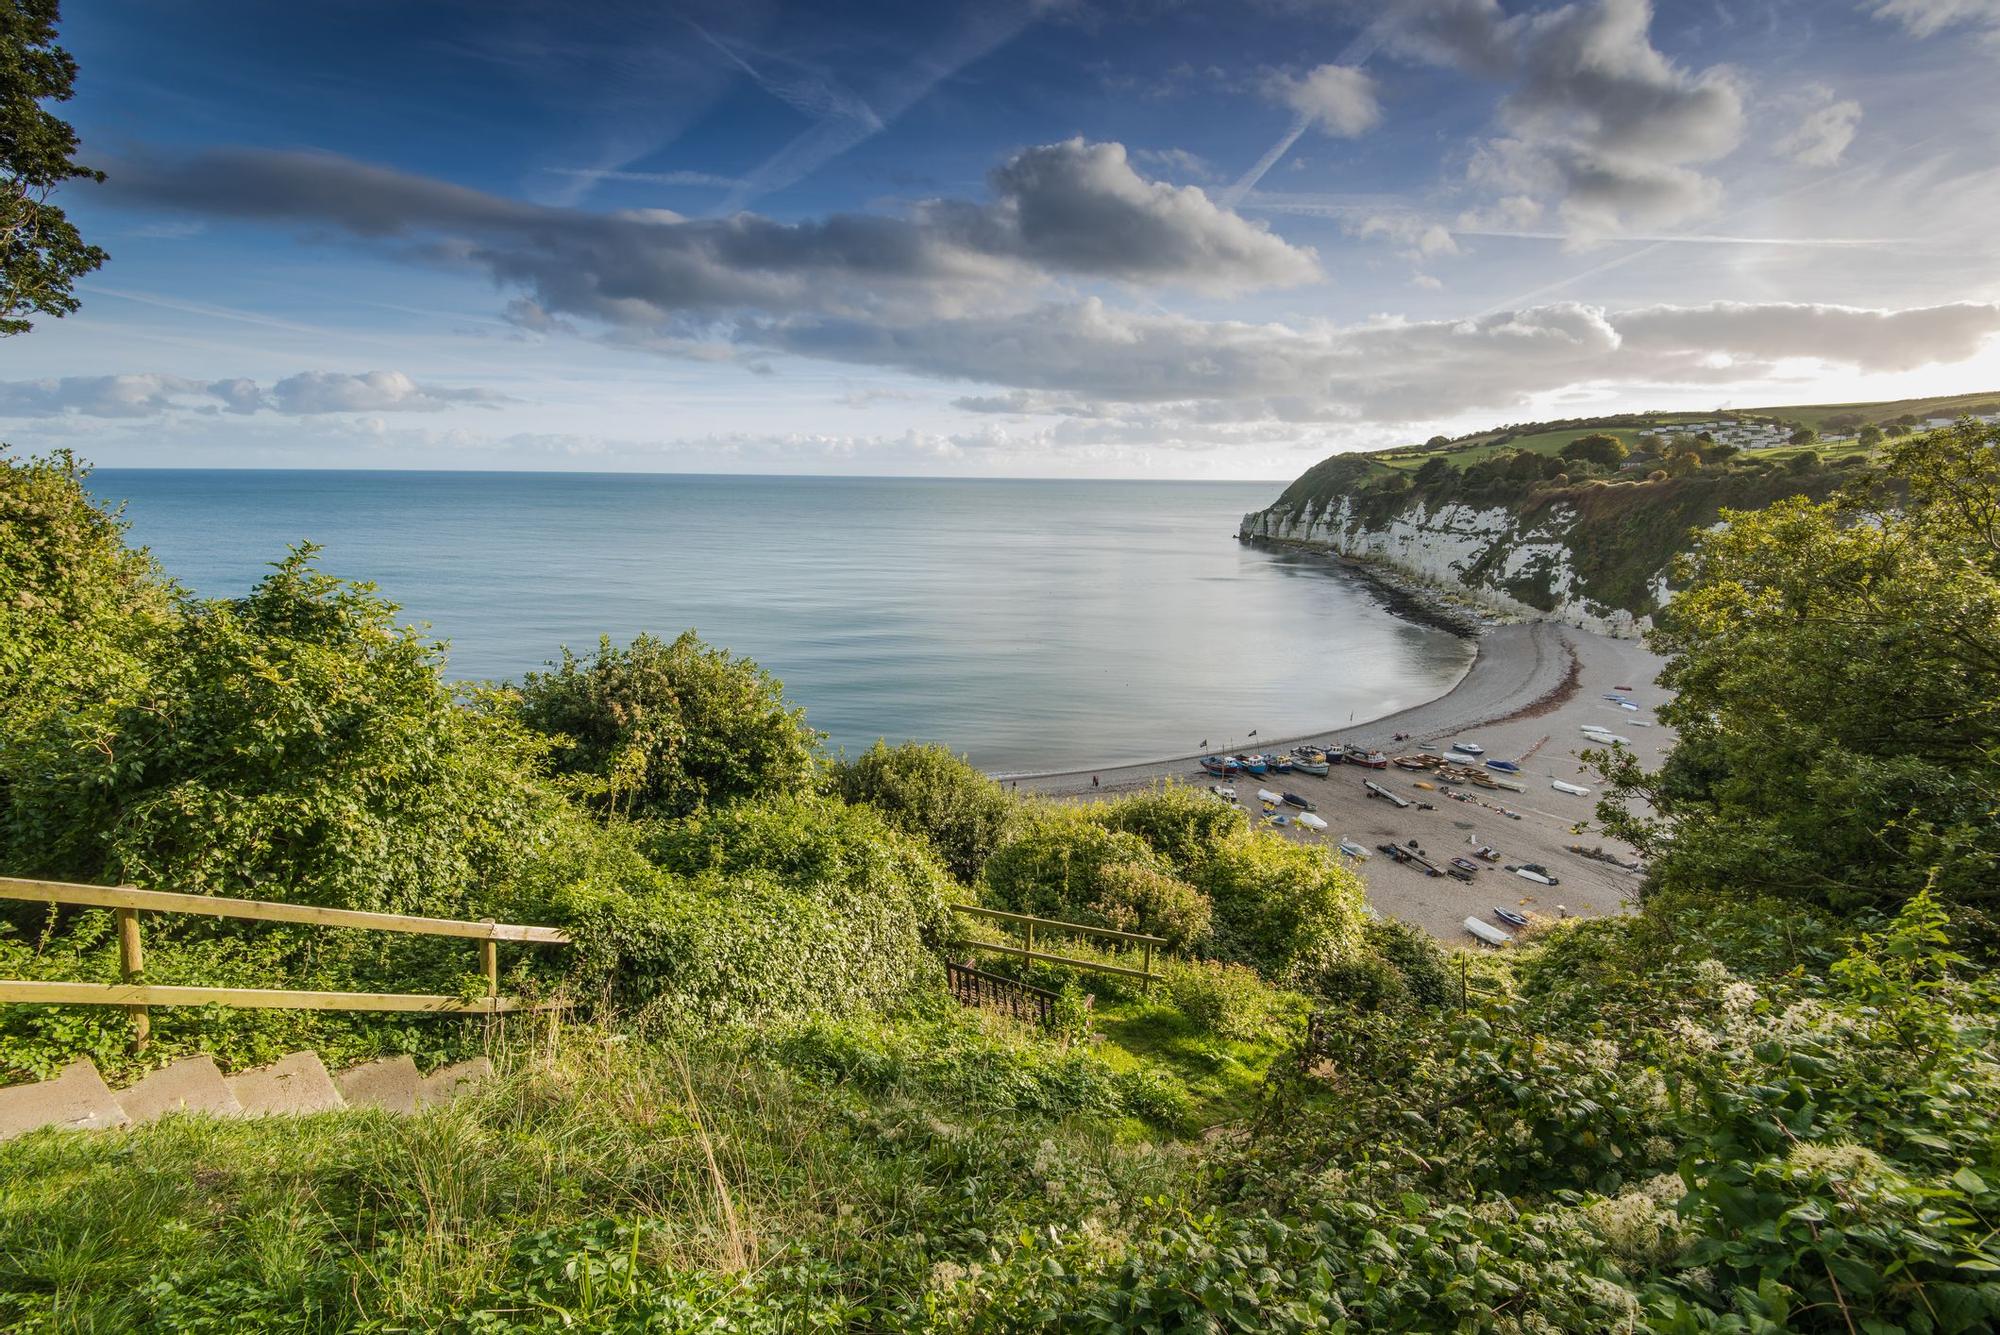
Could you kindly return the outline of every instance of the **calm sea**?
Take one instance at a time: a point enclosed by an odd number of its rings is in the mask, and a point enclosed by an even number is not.
[[[878,737],[943,741],[993,771],[1076,768],[1183,753],[1202,743],[1293,735],[1382,714],[1439,694],[1465,670],[1473,650],[1450,635],[1389,616],[1361,583],[1315,559],[1245,549],[1232,536],[1240,514],[1270,502],[1280,484],[761,478],[701,476],[365,472],[100,470],[91,483],[100,500],[126,503],[131,532],[184,584],[209,597],[242,593],[290,543],[318,542],[326,571],[370,581],[450,645],[450,671],[459,678],[515,678],[571,646],[691,629],[768,667],[835,746],[859,751]]]

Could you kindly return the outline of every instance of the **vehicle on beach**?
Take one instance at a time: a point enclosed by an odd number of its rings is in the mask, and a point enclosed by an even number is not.
[[[1315,809],[1314,804],[1303,796],[1289,791],[1283,793],[1282,800],[1285,804],[1309,812]]]
[[[1474,856],[1488,862],[1499,862],[1502,856],[1498,850],[1490,846],[1480,846],[1474,850]]]
[[[1502,922],[1517,928],[1528,926],[1528,918],[1523,914],[1503,906],[1495,906],[1493,912]]]
[[[1487,759],[1485,763],[1486,768],[1508,774],[1516,774],[1520,772],[1520,766],[1515,762],[1499,759]]]
[[[1209,791],[1222,800],[1233,802],[1237,795],[1236,790],[1233,786],[1225,785],[1211,785]]]
[[[1510,934],[1494,926],[1475,916],[1464,919],[1464,927],[1468,933],[1485,943],[1497,946],[1509,944],[1513,939]]]
[[[1451,749],[1467,755],[1478,756],[1483,756],[1485,752],[1483,746],[1473,742],[1460,741],[1452,743]]]
[[[1406,799],[1371,780],[1365,780],[1363,786],[1370,797],[1377,797],[1385,799],[1398,808],[1406,808],[1410,806],[1410,802]]]

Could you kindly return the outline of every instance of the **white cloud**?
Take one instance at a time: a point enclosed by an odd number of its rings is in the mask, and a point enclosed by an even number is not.
[[[1840,100],[1819,107],[1807,113],[1795,130],[1774,145],[1777,152],[1803,165],[1829,168],[1838,164],[1854,138],[1863,113],[1861,105],[1854,100]]]
[[[129,162],[114,177],[112,196],[200,213],[341,229],[363,238],[402,241],[395,254],[475,266],[533,301],[520,310],[534,321],[580,315],[623,326],[654,326],[681,314],[704,316],[735,309],[842,314],[863,310],[946,310],[997,300],[1063,275],[1223,292],[1310,282],[1321,276],[1314,253],[1213,202],[1202,190],[1147,180],[1132,169],[1121,145],[1078,139],[1024,150],[994,169],[991,201],[931,200],[906,218],[849,213],[789,224],[746,213],[694,221],[664,211],[612,214],[531,205],[331,155],[250,150],[216,151],[183,163]]]
[[[152,373],[58,378],[0,382],[0,417],[35,418],[70,416],[101,418],[151,418],[175,411],[248,415],[266,410],[291,415],[361,412],[432,412],[459,405],[494,406],[513,401],[492,391],[420,384],[401,372],[305,372],[278,381],[266,391],[251,379],[235,378],[210,381]]]
[[[1382,122],[1382,112],[1372,77],[1363,69],[1347,65],[1320,65],[1301,78],[1285,74],[1272,75],[1265,88],[1268,96],[1293,110],[1303,122],[1337,138],[1357,138]]]
[[[1988,42],[2000,42],[2000,0],[1873,0],[1866,6],[1875,17],[1899,23],[1916,38],[1928,38],[1946,30],[1962,27],[1979,28]]]

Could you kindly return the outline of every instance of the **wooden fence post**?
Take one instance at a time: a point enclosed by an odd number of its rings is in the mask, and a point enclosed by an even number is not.
[[[1153,947],[1150,941],[1144,945],[1144,969],[1147,976],[1142,984],[1142,994],[1149,996],[1153,980]]]
[[[143,951],[139,929],[138,910],[129,908],[114,909],[119,930],[121,977],[128,984],[137,982],[144,968]],[[125,1008],[132,1023],[131,1051],[143,1051],[149,1042],[150,1020],[148,1008],[142,1004]]]
[[[489,1000],[497,999],[499,992],[499,982],[497,956],[497,942],[490,937],[480,941],[481,964],[487,983],[487,995]],[[481,921],[491,925],[493,920],[488,919]]]

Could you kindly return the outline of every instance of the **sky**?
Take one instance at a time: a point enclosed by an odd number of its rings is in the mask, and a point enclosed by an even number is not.
[[[73,183],[57,199],[111,261],[79,284],[81,311],[0,343],[0,437],[19,451],[69,447],[102,466],[401,468],[1286,479],[1325,455],[1507,423],[1635,409],[1749,407],[2000,388],[2000,0],[1264,0],[997,0],[801,5],[768,0],[556,4],[70,0],[62,36],[82,69],[68,116],[105,184]]]

